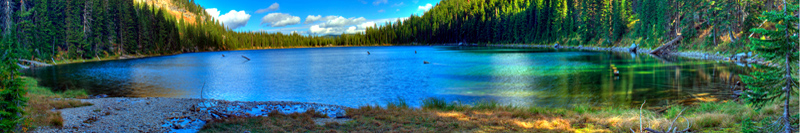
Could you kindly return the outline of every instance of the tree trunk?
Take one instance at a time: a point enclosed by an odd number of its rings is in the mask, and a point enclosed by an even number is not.
[[[719,20],[715,20],[713,27],[714,27],[713,30],[712,36],[713,42],[714,45],[712,46],[717,46],[718,44],[717,37],[718,39],[718,33],[719,27],[717,27],[717,22],[715,22]]]
[[[786,63],[785,61],[786,66],[785,71],[786,71],[785,76],[786,85],[783,89],[785,92],[786,97],[785,99],[783,116],[782,117],[782,121],[784,125],[784,127],[785,133],[792,133],[791,121],[790,120],[789,107],[791,92],[791,85],[793,81],[791,75],[790,57],[791,57],[790,53],[786,53]]]
[[[665,44],[652,51],[650,54],[660,55],[661,54],[666,54],[666,50],[673,48],[674,45],[678,42],[684,38],[682,37],[684,36],[680,35],[676,37],[676,38]]]
[[[792,133],[791,120],[790,122],[789,106],[791,91],[792,90],[791,85],[794,81],[792,80],[791,73],[791,66],[790,59],[792,52],[791,50],[788,50],[785,57],[785,64],[786,66],[785,71],[786,71],[785,75],[786,85],[784,88],[785,93],[786,97],[784,105],[783,119],[785,133]],[[786,0],[782,0],[784,5],[783,7],[784,15],[787,15],[787,5]],[[784,29],[784,33],[787,38],[789,38],[793,35],[789,35],[788,29]],[[786,43],[790,43],[786,45],[792,45],[790,42]]]

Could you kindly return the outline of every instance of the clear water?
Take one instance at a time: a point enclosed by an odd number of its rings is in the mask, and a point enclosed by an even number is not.
[[[200,98],[205,98],[242,101],[290,101],[324,103],[355,107],[363,105],[382,105],[388,102],[403,99],[413,106],[420,106],[422,100],[431,97],[442,98],[446,100],[470,103],[483,100],[493,100],[503,104],[511,104],[521,106],[548,106],[553,107],[578,105],[631,107],[639,105],[644,99],[652,106],[693,98],[709,100],[725,100],[732,96],[730,84],[738,80],[738,74],[746,74],[750,68],[734,64],[684,59],[661,59],[642,54],[545,49],[530,49],[428,46],[393,46],[389,47],[345,47],[233,51],[194,53],[147,58],[61,65],[30,70],[25,75],[39,78],[41,84],[58,90],[75,89],[86,89],[95,94],[108,94],[112,96]],[[619,76],[612,74],[613,66],[619,70]],[[249,57],[250,61],[243,59],[242,55]]]

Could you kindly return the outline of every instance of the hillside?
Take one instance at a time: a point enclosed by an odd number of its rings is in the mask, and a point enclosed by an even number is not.
[[[190,1],[186,0],[133,0],[137,3],[151,5],[155,8],[162,8],[177,19],[183,19],[183,21],[191,24],[195,24],[199,20],[206,20],[208,15],[206,14],[201,6],[195,4]]]

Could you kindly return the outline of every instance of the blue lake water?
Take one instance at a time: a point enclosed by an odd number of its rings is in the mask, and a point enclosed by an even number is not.
[[[403,99],[413,106],[419,106],[423,99],[433,97],[468,103],[484,100],[492,100],[504,104],[523,106],[547,106],[554,107],[578,105],[631,107],[639,105],[645,99],[650,107],[691,98],[709,100],[725,100],[731,97],[730,84],[738,80],[738,74],[746,74],[751,68],[733,64],[675,58],[669,59],[655,58],[645,54],[633,55],[626,53],[601,52],[570,50],[435,46],[391,46],[387,47],[341,47],[232,51],[193,53],[145,58],[61,65],[25,71],[25,75],[35,77],[40,80],[40,84],[51,87],[55,90],[86,89],[95,94],[108,94],[112,96],[199,98],[205,98],[240,101],[290,101],[324,103],[355,107],[363,105],[382,105],[388,102]],[[612,74],[613,68],[617,68],[619,75]],[[249,61],[240,56],[250,57]]]

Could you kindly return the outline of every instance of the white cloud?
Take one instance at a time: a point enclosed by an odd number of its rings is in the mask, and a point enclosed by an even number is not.
[[[420,1],[418,0],[412,0],[413,3],[416,4]]]
[[[365,29],[369,27],[371,27],[375,26],[376,23],[372,21],[368,22],[366,22],[358,25],[358,28]]]
[[[385,10],[383,9],[378,10],[379,13],[385,12]]]
[[[390,7],[397,7],[402,6],[405,4],[402,2],[394,4]]]
[[[358,30],[356,26],[352,26],[348,28],[345,32],[347,34],[349,34],[362,33],[366,31],[362,29],[363,30]]]
[[[321,24],[318,25],[323,28],[332,27],[342,27],[344,26],[357,25],[367,20],[363,17],[356,18],[354,17],[349,18],[345,18],[341,16],[327,16],[323,17],[320,15],[315,16],[313,15],[308,15],[304,23],[309,24],[320,21],[325,21]]]
[[[349,34],[362,33],[366,30],[362,29],[360,29],[355,26],[345,27],[327,27],[329,28],[322,27],[319,25],[313,25],[315,26],[311,26],[309,29],[310,34],[319,35],[326,35],[345,34]]]
[[[312,34],[322,35],[326,35],[338,33],[342,33],[339,30],[341,29],[333,28],[325,28],[321,27],[318,25],[314,25],[309,28],[309,32]]]
[[[299,24],[300,22],[300,17],[294,16],[288,15],[290,14],[278,13],[270,13],[262,18],[262,20],[261,25],[266,24],[272,27],[283,27],[289,25]]]
[[[245,26],[249,20],[251,16],[244,11],[238,11],[232,10],[225,14],[221,15],[219,10],[215,8],[209,8],[211,9],[206,9],[206,12],[214,18],[224,24],[227,28],[234,29]]]
[[[323,18],[321,15],[314,16],[312,15],[308,15],[304,23],[307,24],[313,23],[319,21],[326,21],[338,18],[340,16],[327,16]]]
[[[215,18],[215,19],[219,16],[220,12],[218,9],[214,8],[209,8],[211,9],[206,9],[205,11],[214,18]]]
[[[309,32],[307,33],[314,35],[328,35],[345,34],[364,33],[366,29],[367,28],[376,26],[376,24],[384,24],[388,22],[394,23],[395,21],[400,20],[407,20],[407,16],[406,18],[394,18],[384,19],[370,20],[366,22],[354,24],[345,25],[341,26],[336,26],[324,25],[328,22],[321,24],[317,24],[309,27]]]
[[[373,5],[377,5],[375,6],[382,4],[380,3],[385,3],[383,4],[388,3],[388,0],[375,0],[373,3]]]
[[[429,3],[428,3],[424,6],[420,6],[419,5],[418,10],[427,11],[433,7],[433,5]]]
[[[284,27],[280,28],[266,29],[262,29],[259,31],[266,32],[276,32],[289,33],[293,31],[308,29],[311,26],[303,26],[299,27]]]
[[[357,25],[367,20],[363,17],[355,18],[345,18],[340,16],[333,19],[330,19],[326,22],[320,25],[322,27],[340,27],[352,25]]]
[[[257,13],[263,13],[273,11],[279,10],[280,9],[280,5],[278,3],[275,3],[271,4],[268,8],[264,9],[260,9],[255,12]]]

